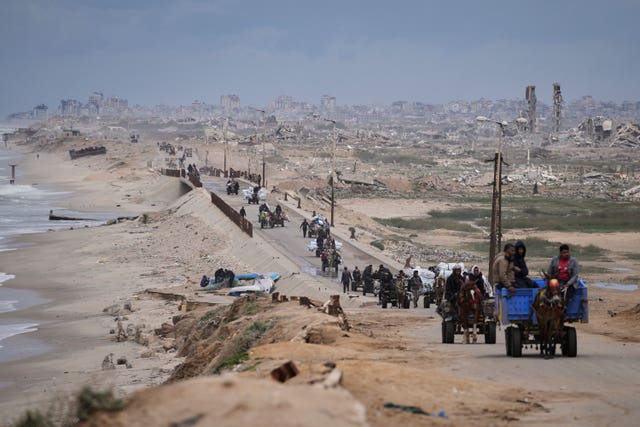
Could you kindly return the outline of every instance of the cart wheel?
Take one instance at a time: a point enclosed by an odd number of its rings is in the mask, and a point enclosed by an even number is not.
[[[384,298],[382,301],[381,307],[382,306],[383,309],[386,309],[387,307],[387,302]]]
[[[446,336],[445,323],[443,320],[441,323],[441,327],[442,343],[446,343]]]
[[[453,321],[449,320],[444,322],[444,337],[445,343],[452,344],[454,343],[455,330],[455,326]]]
[[[510,338],[511,344],[511,350],[512,356],[517,358],[522,356],[522,337],[520,329],[515,327],[510,328],[511,340]]]
[[[505,330],[505,343],[507,357],[512,355],[511,342],[511,338],[510,329],[512,328],[508,328],[506,329]]]
[[[426,309],[430,308],[430,304],[431,304],[430,298],[426,295],[424,297],[423,305],[425,309]]]
[[[565,336],[563,348],[563,355],[565,355],[565,348],[566,350],[566,356],[571,357],[577,357],[577,336],[575,328],[571,327],[567,327],[565,332]]]
[[[485,340],[485,344],[495,344],[496,342],[496,322],[490,321],[485,324],[486,329],[485,330],[484,336]]]

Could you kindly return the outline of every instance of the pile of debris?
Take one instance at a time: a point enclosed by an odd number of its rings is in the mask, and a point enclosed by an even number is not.
[[[619,146],[632,148],[636,148],[640,147],[640,125],[635,123],[623,123],[618,125],[611,146]]]
[[[404,263],[407,257],[410,256],[416,264],[424,264],[427,262],[433,262],[437,263],[445,259],[455,259],[464,262],[469,262],[482,261],[483,258],[469,252],[450,249],[444,249],[421,247],[406,243],[400,245],[389,249],[393,258],[399,262]]]

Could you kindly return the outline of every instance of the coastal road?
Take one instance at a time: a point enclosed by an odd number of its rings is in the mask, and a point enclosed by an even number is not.
[[[237,210],[244,206],[247,213],[247,217],[254,225],[253,233],[260,236],[280,253],[298,265],[302,274],[313,276],[326,284],[328,288],[338,292],[342,292],[339,275],[334,272],[322,272],[320,258],[316,257],[314,252],[307,251],[307,244],[314,239],[309,238],[305,239],[299,227],[304,217],[297,212],[282,205],[290,220],[284,228],[280,227],[261,229],[258,220],[258,206],[254,204],[248,205],[241,195],[226,195],[226,178],[204,177],[202,181],[205,188],[214,192],[233,208]],[[346,265],[351,271],[355,265],[362,271],[366,265],[371,264],[376,268],[383,262],[377,258],[359,249],[344,239],[335,238],[344,245],[342,249],[343,262],[340,269]],[[374,302],[378,300],[370,295],[365,298],[359,292],[358,297],[364,302]],[[275,206],[274,201],[268,201],[272,210]],[[310,220],[310,215],[306,218]]]

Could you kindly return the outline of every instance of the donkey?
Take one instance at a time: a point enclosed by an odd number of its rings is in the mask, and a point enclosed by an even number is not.
[[[555,354],[556,344],[561,342],[562,336],[562,332],[564,308],[563,300],[557,279],[551,279],[545,288],[540,291],[536,296],[534,300],[533,306],[538,322],[540,337],[540,354],[546,359],[553,358]]]
[[[470,316],[473,315],[472,324],[472,342],[477,344],[477,326],[481,316],[482,306],[482,294],[478,289],[474,281],[467,280],[462,286],[458,295],[458,317],[463,330],[464,343],[469,344],[469,336]]]

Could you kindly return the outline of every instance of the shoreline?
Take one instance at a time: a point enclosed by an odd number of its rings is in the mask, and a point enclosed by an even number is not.
[[[118,344],[108,332],[116,326],[112,317],[103,313],[103,308],[132,297],[138,289],[118,285],[125,281],[122,273],[117,280],[103,280],[104,284],[91,282],[91,267],[74,268],[74,263],[82,263],[91,245],[102,243],[105,248],[117,242],[118,233],[113,231],[116,226],[78,227],[78,228],[14,235],[4,241],[12,250],[0,251],[0,269],[16,277],[4,282],[0,289],[32,296],[32,301],[21,301],[19,309],[0,313],[0,319],[12,323],[37,324],[35,331],[14,335],[2,341],[0,361],[0,417],[7,420],[17,417],[28,408],[52,401],[50,391],[54,391],[56,398],[77,392],[83,384],[98,382],[108,387],[117,385],[134,389],[156,383],[152,377],[163,378],[157,371],[167,362],[166,358],[156,357],[136,361],[133,370],[118,378],[113,372],[101,371],[101,361],[109,353],[124,354],[131,360],[139,356],[142,347],[132,342]],[[102,163],[97,171],[90,163],[69,161],[54,153],[41,152],[36,156],[25,147],[11,146],[9,151],[20,157],[16,184],[66,193],[56,204],[61,209],[113,217],[162,209],[178,193],[162,194],[164,188],[175,184],[144,169],[139,170],[145,175],[147,188],[158,187],[158,202],[143,200],[117,200],[129,191],[125,183],[119,190],[105,177],[93,178],[109,159],[90,159],[91,163]],[[94,277],[107,277],[112,273],[108,271]],[[134,272],[121,269],[124,274]]]

